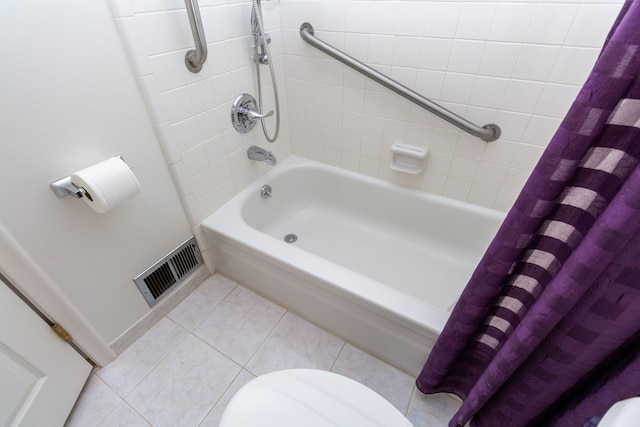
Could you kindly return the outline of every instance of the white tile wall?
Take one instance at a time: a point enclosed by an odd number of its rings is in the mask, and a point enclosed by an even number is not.
[[[495,122],[503,128],[500,140],[488,143],[461,133],[455,127],[420,110],[375,84],[353,76],[351,71],[343,66],[343,82],[330,82],[332,98],[343,100],[342,124],[330,132],[339,142],[315,137],[331,127],[305,114],[290,114],[289,121],[298,141],[292,142],[292,153],[312,158],[413,187],[500,210],[509,208],[592,68],[605,37],[619,10],[621,1],[452,1],[354,1],[280,0],[282,18],[287,86],[293,89],[326,82],[321,66],[328,58],[300,40],[297,29],[303,20],[308,20],[314,27],[317,36],[382,72],[388,73],[403,84],[477,124]],[[430,150],[425,173],[420,178],[389,172],[389,148],[395,141],[426,147]],[[290,90],[289,109],[320,110],[327,105],[310,96],[301,96]]]
[[[266,29],[271,35],[281,100],[282,126],[280,141],[268,147],[282,160],[292,153],[398,183],[496,209],[507,210],[573,100],[596,59],[604,39],[619,10],[622,0],[557,1],[521,0],[474,1],[274,0],[263,3]],[[258,129],[243,136],[232,130],[228,111],[237,94],[256,91],[255,73],[250,57],[249,21],[251,4],[248,0],[200,0],[200,6],[210,56],[201,73],[191,74],[183,65],[185,53],[193,44],[182,0],[109,0],[117,25],[184,206],[196,234],[198,223],[270,167],[246,160],[244,153],[249,145],[268,145]],[[502,127],[502,138],[490,144],[460,133],[455,127],[409,103],[303,43],[299,35],[299,25],[306,20],[313,24],[317,36],[477,124],[495,122]],[[390,170],[390,144],[400,142],[426,147],[430,150],[426,171],[422,176],[407,176]],[[212,267],[206,241],[199,241]],[[263,81],[268,84],[268,71],[263,67]]]
[[[268,166],[248,161],[244,152],[251,145],[269,145],[258,130],[246,135],[240,135],[233,130],[230,119],[230,108],[235,97],[244,92],[256,93],[256,73],[252,62],[249,35],[251,2],[244,0],[200,0],[201,14],[208,45],[208,59],[200,73],[194,74],[185,69],[184,58],[186,51],[193,48],[193,41],[183,0],[109,0],[115,20],[152,120],[156,126],[157,136],[196,237],[200,236],[197,224],[252,181],[265,172]],[[268,147],[282,160],[289,155],[288,123],[286,119],[287,103],[279,6],[275,3],[263,5],[265,26],[273,39],[271,50],[275,60],[280,89],[282,117],[280,139]],[[267,67],[262,67],[266,108],[273,109],[270,80]],[[213,265],[206,241],[199,238],[199,243],[211,269]],[[275,124],[271,123],[271,133]]]

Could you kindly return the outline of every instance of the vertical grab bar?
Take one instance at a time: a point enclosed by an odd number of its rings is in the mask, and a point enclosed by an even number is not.
[[[195,45],[195,50],[189,50],[185,56],[185,63],[187,68],[194,73],[198,73],[201,69],[207,57],[207,46],[204,33],[199,9],[198,0],[185,0],[185,4]]]

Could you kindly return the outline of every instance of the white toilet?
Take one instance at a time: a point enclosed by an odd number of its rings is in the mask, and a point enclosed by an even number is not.
[[[605,414],[601,421],[596,425],[599,427],[624,427],[635,426],[640,423],[640,396],[620,401],[613,405]]]
[[[291,427],[324,427],[333,426],[356,427],[413,427],[411,423],[390,403],[377,393],[363,385],[346,377],[330,372],[311,369],[294,369],[274,372],[257,377],[239,390],[227,406],[220,423],[220,427],[262,427],[266,426]]]

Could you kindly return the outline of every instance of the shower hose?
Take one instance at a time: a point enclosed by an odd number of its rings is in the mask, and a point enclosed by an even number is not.
[[[269,45],[265,40],[265,34],[261,10],[259,3],[260,0],[252,0],[253,9],[259,32],[259,43],[263,44],[267,55],[273,88],[274,93],[275,105],[276,125],[274,133],[272,137],[269,136],[264,119],[261,119],[262,128],[266,139],[271,143],[275,142],[278,137],[280,125],[280,120],[279,97],[277,87],[275,72],[273,64],[273,59],[270,52]],[[260,68],[260,61],[256,60],[258,99],[259,112],[263,112],[263,101]],[[258,49],[257,44],[255,49]]]

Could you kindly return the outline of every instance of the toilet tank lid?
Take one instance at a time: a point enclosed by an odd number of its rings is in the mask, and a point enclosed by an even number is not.
[[[390,403],[374,391],[359,383],[341,375],[330,372],[312,369],[292,369],[269,373],[255,378],[238,391],[227,406],[220,423],[220,427],[251,427],[276,425],[280,427],[298,426],[313,427],[341,426],[358,427],[413,427],[411,423]]]

